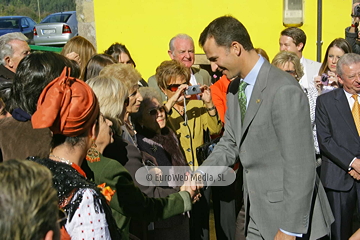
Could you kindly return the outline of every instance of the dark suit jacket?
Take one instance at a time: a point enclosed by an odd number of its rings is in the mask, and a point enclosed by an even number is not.
[[[273,239],[279,228],[294,233],[307,233],[311,223],[311,239],[317,239],[329,233],[330,225],[333,219],[322,185],[316,186],[315,156],[309,111],[308,99],[295,79],[265,61],[262,66],[256,81],[242,125],[238,97],[239,80],[235,80],[230,84],[227,96],[227,104],[228,110],[225,115],[225,130],[223,136],[208,159],[204,162],[202,166],[232,166],[239,157],[244,169],[244,181],[245,207],[250,206],[250,211],[259,231],[264,239]],[[246,207],[246,225],[249,219],[249,209]]]
[[[360,158],[360,140],[346,96],[343,89],[339,88],[318,97],[316,109],[316,120],[317,132],[320,150],[322,154],[321,179],[323,183],[324,187],[334,190],[341,191],[348,191],[353,185],[355,181],[348,173],[349,166],[354,157]]]

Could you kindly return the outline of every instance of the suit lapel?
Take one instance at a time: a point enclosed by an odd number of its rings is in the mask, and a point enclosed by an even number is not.
[[[335,95],[335,105],[340,114],[340,115],[344,120],[350,129],[351,131],[357,139],[359,138],[358,134],[351,111],[349,107],[349,104],[343,89],[336,89],[334,93]]]
[[[267,77],[270,67],[270,65],[266,60],[260,70],[255,83],[251,96],[246,112],[243,125],[242,126],[242,136],[246,135],[244,134],[254,118],[263,100],[262,91],[266,88],[267,82]]]

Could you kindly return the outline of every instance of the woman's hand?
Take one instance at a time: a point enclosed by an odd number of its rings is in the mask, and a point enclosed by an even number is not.
[[[315,86],[319,94],[320,94],[323,88],[323,82],[321,80],[322,77],[321,76],[317,76],[313,78],[315,79],[314,80]]]
[[[200,93],[202,99],[205,104],[206,107],[209,114],[209,115],[213,117],[217,115],[217,111],[212,100],[212,97],[210,87],[209,87],[206,85],[202,85],[200,88],[202,91],[201,95]]]
[[[67,54],[66,55],[66,56],[68,59],[76,61],[79,65],[81,64],[81,60],[79,54],[78,54],[75,52],[71,52]]]
[[[177,90],[172,97],[168,99],[168,100],[165,104],[166,112],[169,112],[172,107],[173,107],[176,102],[180,102],[184,100],[185,96],[184,97],[184,92],[188,87],[188,85],[184,84],[182,85],[180,85]]]
[[[186,180],[182,186],[180,187],[180,191],[186,191],[190,194],[191,200],[193,204],[199,201],[200,197],[202,196],[199,190],[200,189],[193,188],[192,185],[192,181],[195,181],[192,178],[190,173],[186,173],[187,177],[188,176]]]
[[[338,78],[336,74],[336,73],[329,71],[328,72],[329,80],[329,84],[330,86],[338,88],[339,86],[338,82]]]
[[[212,98],[210,89],[207,85],[203,85],[201,86],[200,87],[200,88],[202,92],[203,93],[199,94],[206,105],[210,104],[211,103],[212,105]]]

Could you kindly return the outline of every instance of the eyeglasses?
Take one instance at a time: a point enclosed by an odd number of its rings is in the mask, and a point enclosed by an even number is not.
[[[60,208],[59,207],[59,211],[58,215],[59,214],[57,222],[62,226],[63,225],[66,223],[68,216],[64,210]]]
[[[159,111],[161,113],[165,111],[165,110],[164,106],[159,106],[161,107],[154,108],[150,110],[149,111],[148,113],[152,116],[156,115],[158,112]]]
[[[187,82],[183,82],[185,83],[177,84],[172,84],[167,86],[167,89],[173,92],[176,92],[178,89],[180,85],[187,84]]]

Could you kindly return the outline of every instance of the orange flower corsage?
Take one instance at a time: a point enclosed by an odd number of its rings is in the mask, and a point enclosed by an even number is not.
[[[98,186],[101,190],[101,192],[104,196],[107,201],[108,204],[111,200],[116,191],[111,189],[110,186],[106,186],[106,183],[101,183],[103,184],[99,184]]]

